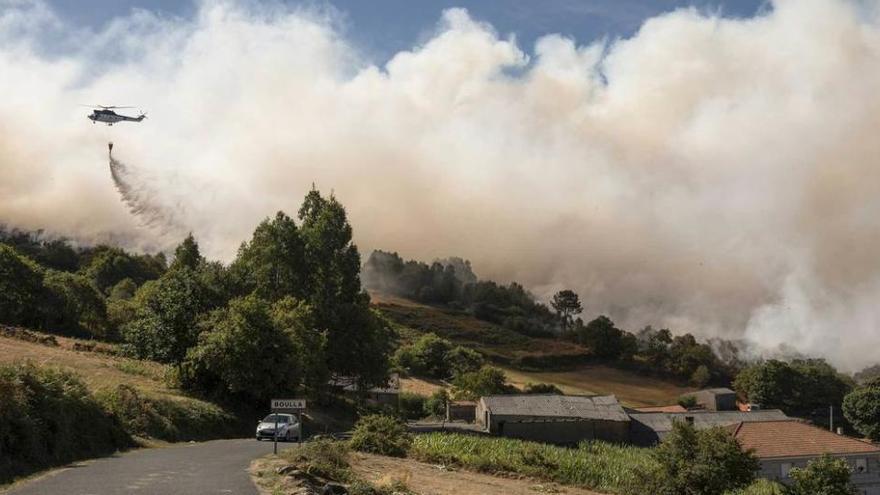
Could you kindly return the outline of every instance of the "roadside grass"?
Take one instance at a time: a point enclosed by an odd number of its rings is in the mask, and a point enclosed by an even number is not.
[[[15,385],[0,391],[0,459],[0,483],[49,467],[80,459],[108,454],[118,449],[136,445],[149,446],[165,441],[205,440],[243,435],[250,432],[252,421],[241,419],[252,414],[237,414],[214,403],[185,395],[165,382],[169,368],[159,363],[125,358],[115,354],[114,345],[55,336],[52,342],[1,336],[0,341],[0,370],[30,369],[29,380],[37,385],[44,377],[55,376],[66,377],[60,382],[76,384],[64,389],[52,388],[48,383],[41,386],[39,401]],[[86,411],[81,416],[73,416],[79,429],[98,436],[81,438],[79,432],[57,433],[36,413],[27,408],[53,400],[63,402],[65,408]],[[67,445],[70,456],[53,453],[57,445]],[[116,436],[100,433],[102,427],[107,431],[111,424]],[[51,432],[50,438],[39,440],[45,431]],[[46,335],[39,332],[28,331],[29,336]]]
[[[506,475],[513,474],[615,494],[628,495],[640,495],[651,492],[651,485],[659,466],[651,456],[651,449],[616,445],[600,442],[582,443],[575,449],[505,438],[442,433],[430,433],[414,437],[409,457],[425,462],[455,466],[484,473]]]
[[[695,391],[693,388],[679,386],[672,382],[629,371],[602,365],[587,365],[568,371],[525,371],[502,367],[510,383],[521,388],[528,383],[546,383],[555,385],[568,394],[585,395],[602,395],[613,394],[625,405],[634,407],[675,404],[680,396]]]
[[[298,489],[321,490],[325,483],[337,483],[346,485],[349,495],[416,495],[403,480],[391,478],[384,480],[380,483],[370,483],[357,475],[351,468],[350,459],[351,453],[347,442],[324,439],[318,439],[307,442],[300,447],[282,450],[278,455],[268,455],[254,461],[250,468],[252,478],[263,494],[273,494],[299,493]]]
[[[47,467],[62,465],[77,460],[109,454],[135,445],[131,437],[116,418],[107,412],[89,391],[83,381],[73,372],[53,367],[38,367],[30,362],[14,365],[0,365],[0,458],[0,483],[5,483]]]

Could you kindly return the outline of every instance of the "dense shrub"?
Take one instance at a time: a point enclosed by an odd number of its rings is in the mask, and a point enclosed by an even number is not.
[[[793,468],[790,473],[793,482],[789,488],[786,495],[854,495],[858,493],[850,482],[851,468],[844,459],[836,459],[826,455],[820,458],[810,461],[806,468]]]
[[[757,479],[750,485],[744,488],[728,492],[727,495],[786,495],[786,488],[779,483],[764,479]]]
[[[698,430],[684,422],[675,422],[672,430],[658,447],[652,452],[660,467],[659,474],[659,493],[666,495],[720,495],[727,491],[742,488],[752,483],[760,464],[751,452],[744,452],[735,438],[725,428],[714,428],[703,430]]]
[[[38,368],[29,364],[0,366],[0,453],[0,483],[9,481],[13,478],[47,467],[67,463],[75,460],[107,454],[132,445],[132,441],[117,421],[104,411],[79,378],[72,373],[50,368]]]
[[[439,389],[426,399],[424,403],[424,411],[426,416],[431,416],[438,417],[445,416],[446,412],[446,406],[449,400],[449,396],[446,389]]]
[[[405,419],[419,419],[425,417],[426,415],[425,409],[426,397],[415,393],[401,392],[398,398],[398,414]]]
[[[846,418],[853,426],[856,430],[873,441],[880,441],[880,384],[873,383],[866,386],[861,387],[848,394],[844,399],[843,404],[843,411]]]
[[[356,424],[349,445],[356,450],[383,455],[401,457],[405,455],[412,441],[412,436],[408,433],[405,425],[393,417],[380,415],[369,415],[361,418]]]
[[[80,336],[87,336],[110,340],[115,339],[115,335],[109,331],[105,301],[103,295],[83,276],[71,273],[50,270],[45,274],[44,282],[46,293],[46,299],[44,303],[47,307],[44,327],[52,330]]]
[[[234,415],[213,404],[193,399],[172,400],[144,395],[133,387],[126,385],[118,385],[117,387],[97,393],[97,401],[123,425],[126,431],[134,435],[172,441],[204,440],[225,437],[240,432],[239,423]]]
[[[11,324],[32,325],[39,324],[43,291],[43,274],[40,268],[32,261],[20,255],[9,246],[0,244],[0,322]]]
[[[401,346],[395,353],[393,359],[394,364],[405,371],[414,375],[442,379],[477,370],[483,365],[484,359],[479,352],[460,346],[456,346],[450,341],[440,337],[433,333],[428,333],[423,335],[412,344]]]
[[[739,395],[746,398],[749,402],[760,404],[766,408],[779,408],[791,415],[807,415],[818,409],[827,410],[829,404],[834,405],[841,404],[846,394],[851,390],[853,383],[849,377],[841,374],[833,367],[822,359],[800,359],[789,362],[773,360],[758,363],[743,370],[737,375],[734,386]]]

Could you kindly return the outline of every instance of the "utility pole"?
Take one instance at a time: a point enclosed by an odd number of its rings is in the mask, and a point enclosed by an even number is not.
[[[834,411],[834,406],[832,405],[829,407],[830,411],[830,431],[834,433],[834,414],[833,409]]]

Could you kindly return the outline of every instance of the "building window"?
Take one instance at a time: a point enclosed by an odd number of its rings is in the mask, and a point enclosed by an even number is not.
[[[867,459],[863,458],[855,458],[854,473],[864,473],[868,472]]]
[[[791,472],[793,466],[792,463],[783,463],[782,462],[780,471],[781,475],[781,478],[786,479],[790,477],[790,470]]]

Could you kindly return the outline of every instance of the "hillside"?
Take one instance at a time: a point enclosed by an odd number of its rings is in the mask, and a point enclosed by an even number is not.
[[[432,332],[457,344],[465,345],[481,352],[495,365],[503,369],[511,384],[521,387],[527,383],[550,383],[571,394],[614,394],[626,405],[634,407],[674,403],[680,395],[693,390],[670,381],[600,364],[588,364],[592,355],[589,350],[574,343],[552,339],[528,337],[474,317],[465,312],[430,306],[396,297],[372,293],[373,306],[394,323],[403,340],[410,341],[422,334]],[[426,395],[443,384],[416,379],[407,379],[403,381],[404,390]]]
[[[476,318],[466,312],[430,306],[396,297],[372,293],[372,304],[394,323],[405,342],[423,333],[431,332],[457,343],[466,345],[481,352],[493,363],[511,366],[520,369],[566,368],[582,362],[591,356],[589,350],[573,343],[551,339],[529,337]]]
[[[116,355],[116,348],[112,344],[91,342],[0,325],[0,365],[29,362],[40,368],[58,368],[72,372],[82,379],[91,393],[95,395],[103,407],[122,421],[127,432],[139,437],[171,441],[216,438],[240,434],[244,426],[232,412],[210,402],[187,396],[168,385],[165,377],[168,370],[167,366],[150,361],[130,359]]]

